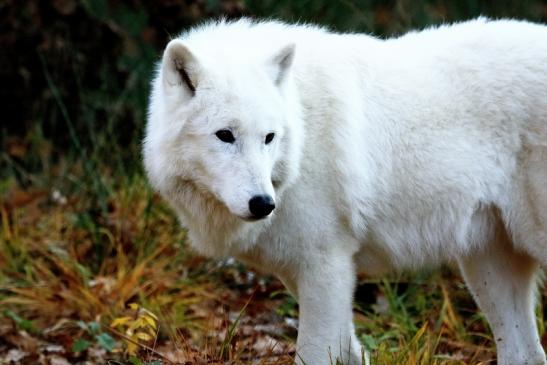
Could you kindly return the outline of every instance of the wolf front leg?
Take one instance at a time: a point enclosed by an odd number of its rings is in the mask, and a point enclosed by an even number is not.
[[[296,289],[300,308],[296,360],[297,364],[316,365],[336,364],[336,358],[341,359],[343,364],[360,365],[365,363],[362,359],[361,349],[354,332],[352,307],[353,293],[356,277],[352,257],[339,252],[333,253],[328,254],[322,253],[316,255],[314,259],[302,266],[297,275],[296,281],[297,287]]]
[[[534,312],[534,300],[535,276],[537,269],[537,263],[527,255],[516,252],[510,245],[502,240],[492,244],[487,251],[467,257],[459,262],[463,275],[479,306],[484,313],[492,329],[497,348],[499,365],[547,365],[545,354],[538,335]]]

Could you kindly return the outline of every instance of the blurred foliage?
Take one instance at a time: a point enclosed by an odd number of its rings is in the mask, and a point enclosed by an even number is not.
[[[0,76],[2,83],[0,98],[4,107],[2,122],[2,149],[14,163],[20,163],[26,171],[41,171],[47,167],[41,155],[48,154],[55,160],[64,153],[91,161],[99,160],[108,165],[118,164],[131,168],[139,159],[139,141],[143,130],[150,77],[154,64],[168,39],[203,18],[223,14],[241,15],[240,8],[235,4],[216,5],[212,2],[196,1],[180,2],[167,0],[151,2],[142,1],[72,0],[41,1],[37,0],[25,1],[8,0],[0,3]],[[15,175],[23,186],[28,183],[17,168],[12,168],[3,175]]]
[[[506,1],[484,0],[449,1],[443,0],[336,0],[188,0],[184,1],[164,0],[149,2],[141,0],[79,0],[27,1],[7,0],[0,2],[0,72],[3,113],[1,128],[2,162],[1,176],[15,176],[23,187],[31,182],[23,172],[42,172],[62,156],[87,160],[88,176],[96,167],[95,162],[126,172],[140,168],[139,147],[145,121],[147,98],[153,66],[168,40],[190,26],[204,19],[221,16],[236,18],[242,15],[279,18],[292,22],[314,22],[342,31],[366,31],[382,36],[397,34],[411,28],[421,28],[430,24],[471,18],[479,15],[520,18],[545,22],[547,18],[547,3],[540,0]]]
[[[310,22],[325,25],[332,29],[343,31],[358,31],[372,33],[382,37],[401,33],[410,29],[420,29],[432,24],[465,20],[481,15],[494,18],[505,17],[525,19],[536,21],[547,21],[547,5],[546,1],[530,0],[517,1],[477,0],[361,0],[302,0],[298,1],[284,0],[267,0],[259,1],[247,0],[245,3],[247,11],[256,16],[279,18],[292,22]]]

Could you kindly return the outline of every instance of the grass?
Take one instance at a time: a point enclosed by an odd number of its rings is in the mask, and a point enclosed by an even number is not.
[[[0,339],[0,353],[8,347],[18,347],[17,340],[23,330],[37,342],[60,344],[67,358],[73,361],[86,358],[90,349],[97,347],[110,352],[104,356],[125,357],[113,350],[124,350],[124,338],[108,325],[128,312],[128,303],[137,303],[159,316],[160,332],[149,345],[172,346],[166,352],[183,352],[178,356],[213,358],[229,360],[243,355],[234,343],[239,321],[229,321],[230,311],[238,310],[242,318],[244,306],[240,301],[242,294],[248,302],[252,295],[240,292],[243,288],[222,290],[222,282],[243,274],[242,269],[233,265],[224,268],[193,255],[186,248],[184,231],[178,227],[176,220],[163,203],[151,192],[141,175],[115,185],[107,184],[111,190],[102,203],[98,194],[83,193],[84,185],[72,186],[73,193],[37,185],[21,190],[12,178],[3,182],[1,213],[2,231],[0,237],[0,322],[9,328],[5,332],[14,339],[6,342]],[[76,163],[66,176],[76,176],[80,167]],[[111,346],[104,342],[110,336],[118,342]],[[71,351],[79,340],[79,348],[85,347],[85,351]],[[246,282],[242,284],[249,291],[255,284]],[[38,356],[38,352],[29,355],[29,360]],[[280,300],[266,299],[272,303]]]
[[[27,363],[37,360],[46,344],[60,344],[62,356],[72,362],[88,360],[96,363],[109,358],[140,364],[198,362],[246,364],[258,360],[264,364],[291,364],[296,330],[287,324],[296,316],[298,306],[275,279],[261,277],[234,262],[217,263],[198,257],[187,248],[184,231],[161,199],[150,190],[142,174],[138,173],[131,177],[112,178],[107,170],[97,170],[101,175],[87,180],[81,164],[61,163],[50,176],[28,176],[32,184],[24,188],[10,176],[0,183],[2,188],[0,252],[0,332],[6,339],[0,340],[0,358],[13,349],[25,349]],[[484,319],[478,311],[459,277],[447,269],[375,281],[363,281],[356,294],[355,318],[360,341],[370,350],[372,364],[487,364],[495,358],[492,339]],[[133,302],[157,316],[158,331],[150,337],[133,338],[109,325],[118,318],[135,316],[127,306]],[[537,311],[540,328],[544,331],[543,312]],[[22,347],[20,338],[25,338],[35,346]],[[96,181],[101,181],[102,189],[96,190]],[[55,176],[61,170],[66,178]],[[128,353],[131,344],[136,350]],[[544,291],[541,300],[547,302]]]

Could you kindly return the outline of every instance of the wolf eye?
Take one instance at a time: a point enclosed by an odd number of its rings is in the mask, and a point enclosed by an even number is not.
[[[267,144],[271,143],[275,136],[275,134],[273,133],[269,133],[268,135],[267,133],[265,140],[265,144]]]
[[[231,131],[226,129],[222,130],[220,130],[215,133],[216,137],[222,141],[223,142],[228,143],[232,143],[236,140],[235,139]]]

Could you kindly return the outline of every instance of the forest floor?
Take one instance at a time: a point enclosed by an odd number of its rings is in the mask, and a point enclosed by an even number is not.
[[[96,184],[79,185],[80,166],[56,167],[63,179],[32,180],[24,189],[14,178],[0,182],[1,203],[0,266],[0,364],[279,364],[292,364],[299,308],[277,279],[261,275],[231,259],[216,262],[198,256],[185,245],[185,234],[164,202],[150,190],[144,178],[139,175],[116,182],[105,173]],[[494,364],[495,351],[490,333],[484,318],[477,309],[461,278],[447,267],[434,271],[402,275],[381,280],[362,279],[356,293],[355,318],[357,331],[362,344],[371,351],[372,364]],[[538,305],[538,321],[544,345],[547,345],[544,316],[547,305],[547,290],[541,289],[542,310]]]

